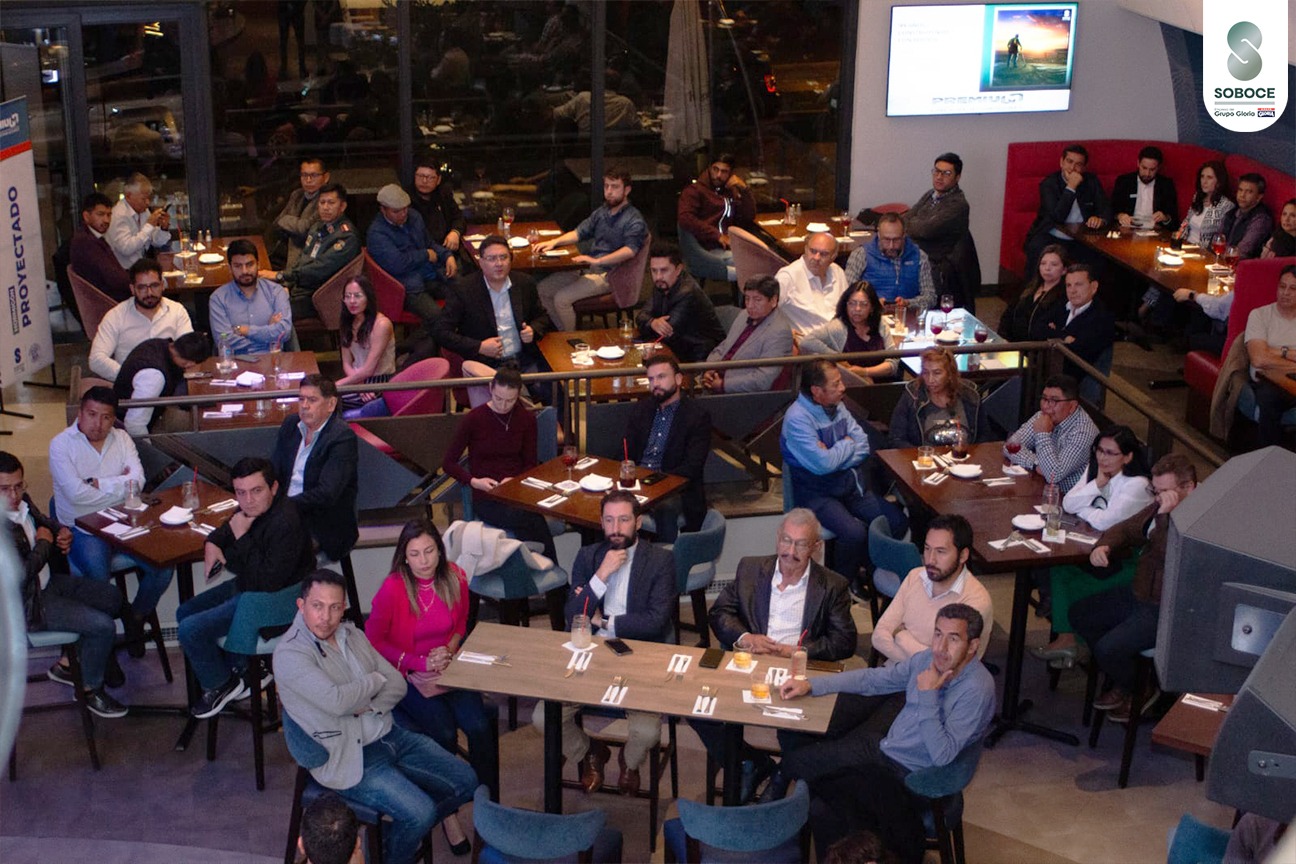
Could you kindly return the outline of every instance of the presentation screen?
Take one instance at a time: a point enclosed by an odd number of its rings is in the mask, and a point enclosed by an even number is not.
[[[1057,3],[917,6],[892,6],[887,99],[887,116],[911,116],[1061,111],[1069,108],[1077,3]]]

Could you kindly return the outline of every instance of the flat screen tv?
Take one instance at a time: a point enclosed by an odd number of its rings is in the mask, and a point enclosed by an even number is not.
[[[1063,3],[893,6],[890,35],[887,100],[887,116],[918,116],[1063,111],[1069,107],[1078,3]]]

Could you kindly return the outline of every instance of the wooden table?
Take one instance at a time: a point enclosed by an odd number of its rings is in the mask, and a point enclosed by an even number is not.
[[[1092,248],[1130,272],[1149,281],[1165,292],[1171,294],[1178,289],[1183,288],[1206,294],[1210,277],[1206,264],[1214,262],[1214,256],[1208,248],[1184,249],[1185,253],[1201,256],[1185,258],[1182,266],[1168,267],[1156,262],[1158,248],[1170,246],[1169,232],[1160,231],[1153,236],[1138,236],[1133,229],[1120,229],[1119,237],[1109,238],[1106,230],[1095,231],[1079,228],[1069,228],[1069,232],[1080,242]]]
[[[169,277],[166,281],[168,289],[182,295],[208,293],[233,280],[226,256],[220,263],[209,265],[198,264],[198,270],[202,277],[200,281],[190,282],[181,277]],[[249,240],[257,247],[258,269],[270,269],[268,254],[263,238],[257,235],[214,238],[212,251],[217,252],[224,256],[230,243],[237,239]],[[181,270],[184,268],[175,260],[178,253],[164,252],[157,257],[164,271]]]
[[[295,395],[287,402],[281,402],[276,399],[265,400],[265,415],[260,417],[256,416],[255,407],[257,399],[249,395],[257,392],[243,387],[212,386],[212,380],[231,379],[246,371],[259,372],[267,377],[261,390],[266,392],[281,389],[297,390],[302,378],[296,376],[290,380],[287,388],[278,388],[269,355],[247,355],[235,357],[239,369],[227,376],[220,376],[215,370],[216,358],[210,358],[198,366],[196,371],[213,377],[188,379],[189,394],[193,396],[228,395],[225,404],[240,404],[243,410],[228,418],[207,417],[205,413],[218,410],[220,405],[199,405],[192,408],[194,428],[199,431],[237,429],[280,425],[285,418],[297,410],[297,400]],[[279,369],[290,374],[302,373],[307,375],[319,373],[317,358],[312,351],[282,352],[278,356]]]
[[[986,740],[990,747],[1007,731],[1018,730],[1078,746],[1076,736],[1024,720],[1024,715],[1031,707],[1030,700],[1020,701],[1021,670],[1025,651],[1026,628],[1032,582],[1031,572],[1035,567],[1085,563],[1093,547],[1070,539],[1061,545],[1049,544],[1049,553],[1037,553],[1020,544],[997,550],[988,541],[1005,538],[1013,531],[1012,517],[1033,512],[1033,507],[1042,501],[1045,482],[1037,472],[1016,479],[1015,484],[991,487],[977,480],[964,480],[952,476],[937,486],[921,482],[932,471],[920,472],[912,466],[918,455],[917,448],[881,450],[877,455],[888,472],[894,477],[905,499],[937,514],[963,515],[972,526],[974,538],[971,554],[985,572],[1015,572],[1014,592],[1001,712]],[[1003,441],[972,445],[966,464],[982,466],[982,478],[1002,476]],[[1101,534],[1083,522],[1069,529],[1092,537]]]
[[[953,328],[946,328],[960,333],[959,341],[952,343],[937,342],[930,332],[930,325],[925,320],[923,330],[919,330],[916,310],[910,304],[905,315],[909,334],[898,347],[902,348],[953,347],[975,344],[974,332],[978,325],[985,327],[988,335],[985,345],[1000,344],[1006,346],[1010,343],[968,310],[954,309],[946,318],[947,323],[951,320],[956,322]],[[999,377],[1012,370],[1021,369],[1022,357],[1018,351],[996,351],[977,355],[969,354],[955,354],[956,365],[961,375],[973,378]],[[902,358],[903,366],[915,376],[921,375],[921,356]],[[928,321],[933,313],[940,315],[944,314],[938,309],[928,311]]]
[[[1296,396],[1296,378],[1292,377],[1296,372],[1282,371],[1266,369],[1267,370],[1260,370],[1259,374],[1291,395]]]
[[[559,247],[559,251],[565,251],[566,255],[548,256],[536,254],[530,245],[524,248],[513,248],[512,268],[522,271],[534,272],[546,275],[553,272],[582,268],[586,265],[574,263],[571,258],[581,254],[578,248],[574,245]],[[510,237],[515,238],[526,238],[531,230],[539,232],[557,232],[541,234],[539,238],[541,242],[553,239],[562,233],[557,223],[552,221],[520,222],[515,220],[510,227]],[[497,224],[471,224],[464,238],[463,246],[474,261],[479,264],[477,250],[478,240],[468,239],[480,235],[480,239],[497,233]]]
[[[157,499],[158,503],[150,505],[146,510],[131,514],[131,525],[150,525],[150,531],[144,535],[124,541],[103,530],[117,521],[95,512],[75,519],[77,526],[105,542],[115,550],[125,552],[157,568],[175,568],[177,588],[181,604],[194,597],[193,563],[203,561],[206,536],[187,526],[165,526],[158,520],[162,513],[182,503],[182,489],[178,486],[145,495],[145,499]],[[186,718],[187,722],[175,746],[176,751],[186,749],[197,724],[189,714],[189,706],[196,701],[198,684],[185,659],[185,668],[188,702],[183,705],[131,705],[132,712],[178,714]],[[230,499],[231,493],[200,478],[195,485],[202,508]],[[222,525],[235,510],[231,509],[212,514],[197,513],[198,520],[214,526]],[[123,510],[120,504],[113,509]]]
[[[530,471],[509,480],[482,494],[516,507],[543,515],[562,519],[579,527],[596,530],[601,529],[601,501],[604,493],[594,493],[579,489],[567,496],[566,500],[551,507],[541,506],[538,502],[556,494],[558,490],[552,488],[540,489],[522,483],[523,478],[532,477],[552,483],[568,479],[567,470],[559,457],[540,464]],[[665,478],[650,486],[643,486],[634,493],[646,500],[641,502],[643,510],[647,511],[688,483],[687,479],[668,473]],[[576,481],[587,474],[598,474],[616,480],[619,476],[620,462],[600,457],[585,457],[597,460],[592,466],[582,469],[573,469],[571,477]],[[652,473],[650,469],[640,466],[636,470],[636,476],[641,479]]]
[[[869,242],[874,234],[870,231],[861,230],[854,221],[845,226],[840,219],[840,212],[823,209],[803,210],[796,225],[785,224],[781,215],[776,213],[762,213],[757,216],[755,232],[768,242],[774,250],[792,262],[803,254],[808,225],[812,222],[820,222],[828,225],[839,244],[838,255],[839,262],[860,244]],[[851,232],[847,235],[843,228],[849,228]]]
[[[743,725],[756,725],[820,734],[826,731],[836,700],[835,695],[798,699],[794,704],[804,712],[802,721],[765,717],[760,710],[743,702],[742,692],[749,684],[748,674],[724,671],[732,655],[727,653],[719,669],[701,669],[698,664],[703,648],[627,640],[634,653],[619,657],[603,646],[599,636],[588,671],[565,679],[564,673],[571,654],[563,646],[570,634],[538,628],[520,628],[480,622],[464,642],[463,650],[496,656],[508,654],[509,666],[452,662],[439,681],[443,686],[544,700],[545,722],[544,790],[546,812],[561,813],[561,707],[563,702],[597,706],[615,675],[626,675],[630,684],[620,708],[688,718],[703,685],[710,685],[719,693],[715,713],[706,719],[726,724],[724,787],[725,804],[737,804],[741,786],[740,747]],[[693,658],[681,681],[666,680],[668,664],[675,654],[686,654]],[[785,669],[789,661],[779,658],[775,664]],[[756,657],[761,669],[768,660]],[[810,672],[810,677],[831,673]]]
[[[638,329],[635,330],[635,342],[622,358],[615,360],[604,360],[595,356],[593,366],[578,366],[573,362],[574,344],[585,343],[594,351],[605,346],[621,347],[620,329],[607,328],[590,330],[552,331],[541,338],[539,347],[543,357],[553,371],[574,375],[584,372],[619,368],[627,370],[628,375],[576,380],[569,382],[573,387],[583,382],[589,398],[595,401],[614,401],[639,398],[650,393],[646,375],[638,372],[644,365],[644,342],[638,340]],[[686,391],[692,387],[692,376],[686,373],[683,387]]]
[[[1205,759],[1210,756],[1222,724],[1227,716],[1227,712],[1185,704],[1183,694],[1151,732],[1153,743],[1184,751],[1194,755],[1196,779],[1200,782],[1204,779]],[[1226,694],[1200,694],[1207,698],[1220,702],[1230,708],[1235,696]]]

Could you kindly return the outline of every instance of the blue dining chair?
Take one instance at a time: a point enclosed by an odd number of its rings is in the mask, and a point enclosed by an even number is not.
[[[62,647],[67,654],[70,674],[73,681],[73,703],[61,702],[21,706],[22,713],[37,713],[65,708],[70,704],[74,704],[81,718],[83,730],[93,769],[97,772],[102,767],[97,750],[93,717],[86,703],[78,646],[80,635],[74,632],[42,630],[25,633],[27,646],[31,648],[47,648]],[[9,779],[14,782],[17,778],[17,742],[16,737],[9,755]],[[26,676],[26,684],[49,681],[44,673]]]
[[[741,807],[710,806],[685,799],[678,800],[679,817],[664,824],[665,860],[671,862],[734,864],[795,864],[808,860],[808,834],[804,831],[808,819],[810,799],[808,787],[803,781],[797,781],[790,795],[777,801]]]
[[[677,594],[682,596],[687,594],[691,600],[695,628],[700,635],[700,647],[710,647],[711,642],[707,614],[706,591],[716,575],[716,564],[723,551],[726,533],[726,520],[718,510],[708,509],[702,525],[698,532],[681,532],[672,547],[676,573]],[[675,602],[673,610],[675,641],[678,645],[681,627],[679,604]]]
[[[868,581],[870,610],[872,621],[875,627],[890,600],[894,598],[905,576],[913,569],[922,565],[922,558],[916,546],[907,539],[893,537],[885,516],[878,516],[869,524],[869,556],[874,568]],[[880,658],[880,652],[870,649],[870,665],[875,667]]]
[[[573,814],[552,814],[507,807],[491,800],[488,786],[480,785],[475,793],[473,813],[475,835],[474,861],[483,864],[519,864],[523,862],[581,862],[585,864],[620,864],[623,840],[620,830],[605,827],[606,815],[602,809]]]
[[[963,805],[963,791],[974,777],[983,749],[982,741],[978,740],[966,746],[949,764],[915,771],[905,777],[905,786],[926,804],[923,820],[929,848],[934,847],[939,853],[941,864],[966,864],[962,821]]]
[[[1204,824],[1186,812],[1169,835],[1167,864],[1220,864],[1224,859],[1230,835],[1228,831]]]

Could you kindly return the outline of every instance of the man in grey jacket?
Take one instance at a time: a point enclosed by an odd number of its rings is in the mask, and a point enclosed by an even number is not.
[[[394,824],[385,834],[384,860],[396,864],[414,862],[420,842],[431,827],[472,799],[477,782],[473,769],[427,737],[393,725],[391,711],[407,692],[407,682],[371,645],[362,631],[342,621],[346,605],[344,580],[335,571],[315,570],[304,579],[295,620],[274,651],[274,666],[285,712],[327,751],[327,761],[310,769],[315,781],[390,816]]]
[[[771,275],[750,279],[743,289],[744,313],[735,319],[725,340],[710,352],[707,361],[747,360],[768,357],[787,357],[793,353],[792,323],[779,308],[779,284]],[[786,366],[772,365],[739,369],[704,371],[700,382],[706,389],[716,393],[755,392],[769,390]]]

